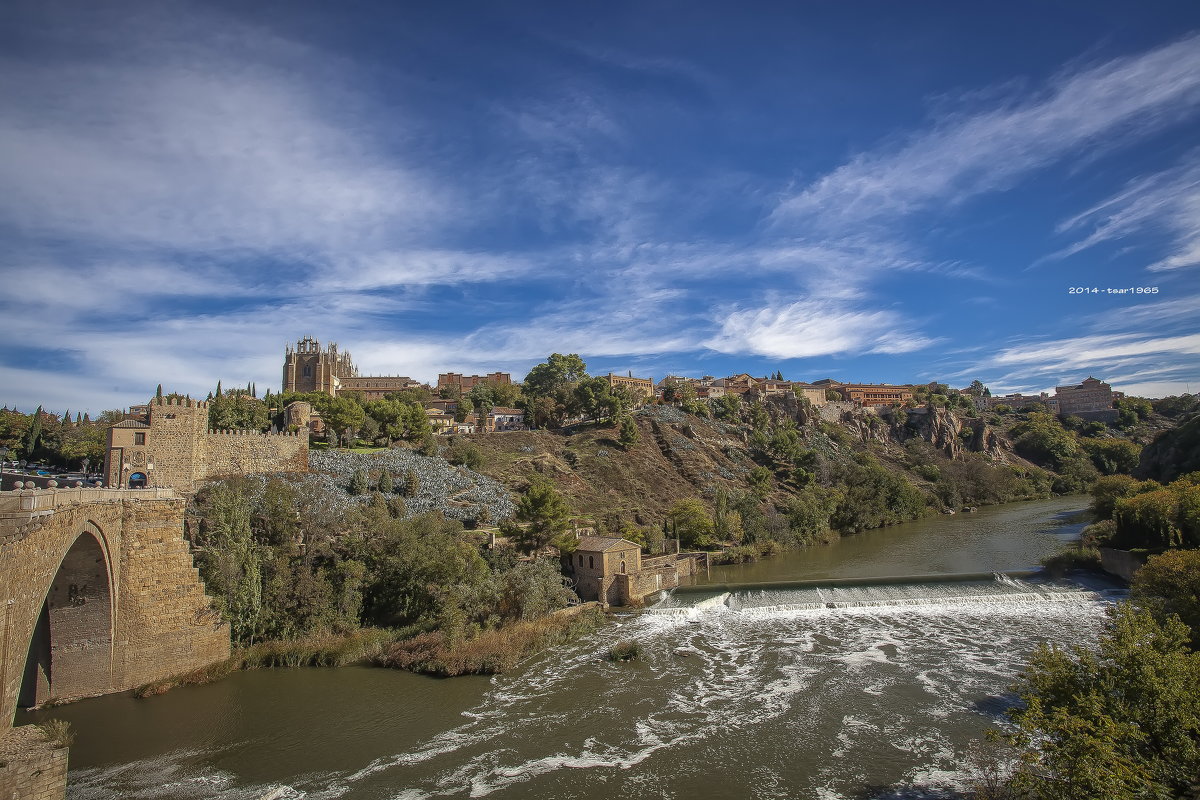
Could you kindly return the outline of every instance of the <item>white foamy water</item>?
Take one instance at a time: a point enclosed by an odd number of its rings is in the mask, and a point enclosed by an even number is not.
[[[614,625],[590,640],[563,647],[495,680],[480,702],[466,711],[460,725],[428,735],[419,745],[337,770],[297,776],[280,797],[431,798],[435,797],[592,798],[600,794],[674,798],[777,797],[858,798],[867,787],[955,781],[961,753],[1010,701],[1005,693],[1037,643],[1094,641],[1108,600],[1097,594],[1071,588],[1000,579],[971,585],[880,586],[725,594],[702,599],[690,608],[657,609]],[[120,775],[100,770],[76,774],[72,797],[258,798],[281,784],[240,785],[235,776],[211,775],[207,786],[177,766],[140,762],[122,766]],[[615,664],[602,658],[608,647],[624,638],[638,641],[645,652],[639,661]],[[327,712],[320,724],[337,724]]]

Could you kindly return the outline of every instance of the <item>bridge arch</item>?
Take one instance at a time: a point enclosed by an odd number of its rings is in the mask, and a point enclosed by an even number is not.
[[[28,648],[17,705],[23,707],[41,704],[52,698],[80,697],[112,690],[115,634],[117,622],[117,593],[111,553],[104,533],[94,521],[88,520],[67,547],[45,590]]]

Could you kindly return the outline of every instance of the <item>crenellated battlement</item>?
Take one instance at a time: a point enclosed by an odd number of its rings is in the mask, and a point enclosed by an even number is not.
[[[283,431],[277,432],[266,432],[255,430],[226,430],[208,429],[207,434],[217,436],[250,436],[268,438],[298,438],[301,434],[298,432]],[[303,434],[307,437],[307,429]]]
[[[164,407],[192,408],[200,410],[207,410],[208,406],[207,401],[195,400],[189,397],[182,398],[172,397],[153,397],[149,405]]]

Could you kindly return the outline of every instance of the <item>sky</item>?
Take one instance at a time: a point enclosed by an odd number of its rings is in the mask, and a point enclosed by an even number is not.
[[[1200,391],[1200,4],[1193,2],[826,3],[558,2],[74,2],[9,0],[0,13],[0,405],[93,412],[147,401],[157,387],[204,397],[218,382],[279,390],[285,345],[308,335],[350,351],[362,375],[403,375],[434,382],[438,373],[509,371],[518,379],[552,352],[580,353],[593,374],[630,371],[640,377],[783,373],[790,380],[986,383],[995,394],[1044,391],[1094,375],[1129,393],[1152,397]]]

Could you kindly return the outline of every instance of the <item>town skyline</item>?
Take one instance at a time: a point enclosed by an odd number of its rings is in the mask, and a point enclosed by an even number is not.
[[[734,15],[716,4],[498,8],[404,10],[370,2],[338,11],[313,3],[119,3],[91,8],[19,1],[5,13],[0,161],[0,254],[0,385],[5,405],[95,412],[144,402],[156,385],[202,398],[217,381],[277,388],[281,348],[307,334],[349,348],[364,375],[405,375],[430,384],[440,372],[525,374],[552,352],[581,354],[592,374],[765,375],[872,383],[983,382],[996,394],[1050,392],[1093,375],[1134,396],[1176,395],[1200,386],[1200,152],[1194,144],[1200,105],[1200,8],[1184,2],[1007,5],[1003,10],[933,5],[922,16],[885,2],[854,8],[788,8],[764,2]]]

